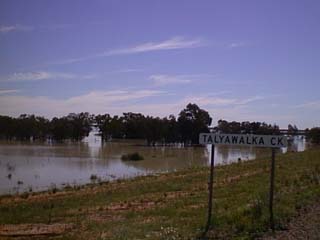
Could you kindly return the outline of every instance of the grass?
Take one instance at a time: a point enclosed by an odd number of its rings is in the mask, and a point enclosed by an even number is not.
[[[190,239],[195,239],[200,236],[206,223],[207,187],[209,168],[193,168],[182,171],[151,176],[138,177],[133,179],[99,184],[93,184],[75,189],[69,188],[63,191],[38,193],[31,193],[27,196],[5,196],[0,199],[0,224],[41,223],[73,223],[75,226],[73,230],[65,233],[61,239]],[[263,235],[268,229],[268,202],[270,157],[250,161],[215,167],[214,188],[213,229],[208,234],[209,239],[252,239]],[[277,154],[276,159],[276,168],[274,209],[276,229],[284,229],[288,221],[294,217],[299,209],[320,199],[320,148],[298,153]]]

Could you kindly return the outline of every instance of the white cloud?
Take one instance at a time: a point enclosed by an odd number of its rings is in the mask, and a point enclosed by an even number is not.
[[[42,30],[59,30],[68,29],[74,27],[83,27],[83,24],[79,24],[61,23],[57,23],[53,24],[38,24],[34,26],[17,24],[11,25],[1,25],[0,28],[0,33],[4,33],[3,34],[16,31],[23,31]],[[102,25],[109,24],[106,22],[88,22],[84,24],[89,26],[92,25]]]
[[[315,100],[317,101],[311,101],[301,104],[293,106],[293,108],[300,108],[315,109],[320,109],[320,100]]]
[[[75,26],[75,24],[52,24],[48,25],[42,25],[38,26],[39,29],[43,28],[41,29],[54,30],[67,29]]]
[[[31,26],[27,26],[16,24],[17,25],[12,25],[0,26],[0,33],[4,33],[3,34],[16,31],[32,31],[34,28]]]
[[[233,106],[246,105],[250,103],[255,101],[264,99],[263,97],[259,96],[255,96],[247,98],[242,99],[240,98],[229,98],[217,97],[213,97],[207,96],[209,97],[204,96],[206,97],[191,97],[187,98],[189,102],[194,102],[204,106]]]
[[[121,114],[122,112],[129,111],[134,108],[128,106],[136,101],[142,100],[148,98],[162,95],[165,92],[153,90],[140,90],[136,91],[120,90],[115,91],[95,91],[85,94],[65,99],[55,99],[44,96],[24,96],[0,95],[0,114],[15,116],[17,116],[23,113],[42,115],[49,117],[60,116],[73,112],[78,112],[87,111],[93,113],[102,113]]]
[[[241,119],[248,120],[248,119],[252,120],[259,115],[251,111],[247,107],[250,102],[255,101],[254,99],[258,99],[258,97],[251,97],[244,99],[217,98],[211,97],[204,97],[195,96],[191,97],[186,97],[168,102],[155,103],[143,102],[139,104],[132,104],[128,103],[125,107],[127,111],[140,112],[148,115],[164,117],[173,114],[177,117],[181,110],[185,108],[188,103],[195,103],[200,107],[206,110],[213,116],[216,121],[221,118],[228,118],[232,120],[237,120]],[[222,93],[218,92],[211,95],[219,95]],[[265,121],[272,118],[270,115]],[[259,120],[261,119],[259,116]]]
[[[158,74],[154,74],[149,77],[153,82],[154,86],[162,86],[174,84],[187,84],[192,82],[199,81],[203,80],[216,78],[216,75],[206,74],[198,74],[178,75],[174,75]]]
[[[94,114],[99,114],[108,113],[112,115],[120,115],[124,112],[140,112],[146,115],[164,117],[174,113],[176,117],[183,108],[189,103],[195,103],[200,107],[208,111],[213,118],[214,124],[220,119],[225,119],[229,121],[265,121],[269,123],[276,123],[283,127],[289,123],[297,123],[301,120],[302,124],[306,127],[315,125],[311,119],[307,125],[302,119],[301,115],[295,112],[283,111],[282,108],[277,111],[268,109],[269,102],[261,103],[258,105],[252,103],[264,98],[259,96],[255,96],[244,98],[232,98],[227,96],[222,97],[220,92],[211,94],[207,97],[200,96],[196,96],[167,98],[168,94],[167,92],[146,89],[142,90],[93,91],[85,94],[64,99],[56,99],[44,96],[23,96],[15,94],[0,95],[0,115],[18,116],[23,113],[41,115],[50,118],[54,116],[62,116],[72,112],[78,112],[87,111]]]
[[[93,56],[88,56],[75,58],[71,58],[57,61],[53,62],[49,62],[48,64],[59,65],[68,64],[77,63],[75,62],[80,62],[88,60],[97,58],[99,56],[95,55],[91,55]]]
[[[150,78],[153,82],[155,86],[162,86],[170,84],[186,84],[191,82],[191,79],[186,78],[183,76],[177,76],[159,75],[151,75]]]
[[[205,46],[208,44],[204,40],[199,38],[193,39],[188,39],[181,37],[173,37],[173,38],[160,42],[152,42],[144,43],[134,46],[126,48],[122,48],[105,51],[105,52],[89,56],[74,58],[66,59],[59,61],[51,63],[52,64],[67,64],[99,58],[117,55],[124,55],[141,53],[165,50],[183,49],[192,48],[196,48]]]
[[[237,99],[237,104],[240,105],[245,105],[249,103],[254,102],[256,101],[265,99],[264,97],[260,96],[254,96],[252,97],[247,98],[240,100],[242,99],[238,100]]]
[[[81,78],[90,79],[94,77],[93,75],[89,75],[79,76],[74,74],[68,73],[49,72],[43,71],[37,71],[33,72],[24,72],[14,73],[10,75],[6,76],[1,76],[0,81],[12,82],[19,81],[38,81],[52,79],[68,79]]]
[[[10,94],[13,93],[17,93],[21,91],[17,89],[0,89],[0,95]]]
[[[266,104],[262,102],[257,105],[255,101],[265,100],[265,97],[259,96],[250,96],[246,98],[215,97],[219,95],[224,95],[229,92],[218,92],[205,97],[201,96],[195,96],[187,97],[178,102],[176,109],[176,112],[180,111],[183,108],[189,103],[196,103],[200,107],[208,111],[213,119],[213,125],[215,125],[219,119],[224,119],[230,121],[256,121],[265,122],[273,124],[276,123],[283,127],[287,126],[288,122],[291,122],[299,118],[293,114],[289,112],[285,112],[281,111],[280,112],[271,111],[268,108],[270,104],[268,103]]]
[[[12,115],[17,116],[22,113],[26,113],[49,116],[48,117],[65,115],[71,112],[77,112],[86,111],[97,114],[101,113],[122,114],[122,112],[133,111],[155,116],[167,116],[171,114],[177,115],[188,103],[196,103],[201,107],[207,109],[225,109],[222,111],[230,111],[231,113],[253,101],[257,100],[258,96],[244,99],[240,99],[211,97],[199,97],[195,96],[182,98],[164,102],[157,102],[151,103],[148,99],[152,97],[160,97],[164,98],[168,93],[161,91],[145,89],[147,90],[138,90],[94,91],[85,94],[64,99],[55,99],[44,96],[28,96],[6,95],[0,95],[0,114]]]
[[[182,37],[175,37],[170,39],[162,42],[151,42],[145,43],[131,47],[127,48],[116,49],[108,51],[102,54],[102,56],[122,55],[127,54],[131,54],[147,52],[153,51],[166,50],[177,49],[194,48],[201,47],[207,44],[203,40],[199,38],[195,39],[189,39],[189,40]]]
[[[230,43],[228,46],[228,48],[232,49],[233,48],[237,48],[246,46],[246,43],[242,42],[232,42],[234,43]]]
[[[143,69],[137,68],[124,68],[126,69],[122,69],[114,70],[107,73],[128,73],[139,72],[143,72]]]

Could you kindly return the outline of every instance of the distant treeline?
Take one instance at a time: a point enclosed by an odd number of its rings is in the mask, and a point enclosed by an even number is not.
[[[53,139],[59,141],[69,139],[78,141],[82,139],[90,133],[91,129],[91,123],[94,117],[88,113],[81,113],[79,114],[70,114],[66,116],[60,118],[54,117],[51,121],[43,117],[36,116],[23,114],[16,118],[5,116],[0,116],[0,138],[8,140],[15,140],[28,141],[32,139],[35,140],[42,140]]]
[[[277,125],[273,125],[262,122],[247,122],[249,121],[241,122],[237,122],[235,121],[229,122],[225,120],[219,120],[217,126],[213,128],[215,131],[223,133],[244,134],[259,134],[263,135],[274,134],[280,134],[280,131],[278,126]]]
[[[307,129],[306,128],[307,137],[311,142],[316,144],[320,144],[320,127],[313,127],[315,128]]]
[[[179,113],[178,118],[172,115],[164,118],[145,116],[139,113],[125,113],[120,117],[116,116],[112,117],[108,114],[96,116],[96,122],[103,139],[118,138],[137,139],[146,139],[149,145],[151,145],[157,142],[166,143],[171,143],[182,142],[187,144],[198,143],[199,132],[209,132],[209,127],[211,124],[212,120],[208,112],[200,108],[195,104],[188,104],[185,109],[184,109]]]
[[[92,115],[88,113],[70,114],[60,118],[55,117],[51,121],[45,118],[32,115],[28,115],[24,114],[17,118],[5,116],[0,116],[0,138],[10,140],[42,140],[51,139],[60,141],[68,139],[78,141],[87,136],[91,130],[92,126],[96,126],[103,140],[108,140],[116,138],[127,139],[145,139],[151,145],[157,142],[166,143],[184,142],[188,144],[197,143],[199,132],[208,132],[212,120],[208,112],[200,108],[195,104],[188,104],[179,114],[178,119],[171,115],[167,118],[162,118],[146,116],[140,113],[133,113],[131,112],[125,113],[121,116],[115,116],[111,117],[109,114],[99,115]]]
[[[89,135],[92,126],[97,127],[103,141],[114,139],[145,139],[150,146],[156,143],[166,144],[171,143],[177,143],[194,144],[198,143],[198,137],[200,132],[209,132],[209,126],[211,125],[212,119],[207,111],[200,108],[195,104],[189,103],[179,114],[177,118],[173,115],[163,118],[148,116],[138,113],[127,112],[120,116],[110,116],[109,114],[97,115],[93,115],[86,112],[77,114],[72,113],[66,116],[59,118],[55,117],[51,120],[37,116],[24,114],[17,118],[0,115],[0,139],[29,141],[33,139],[43,141],[50,139],[57,141],[69,140],[78,141]],[[214,132],[229,133],[258,134],[280,134],[279,126],[258,122],[229,122],[225,120],[219,120],[218,125],[213,128]],[[313,142],[320,142],[320,128],[314,128],[308,131]],[[297,131],[296,126],[289,126],[292,131]]]

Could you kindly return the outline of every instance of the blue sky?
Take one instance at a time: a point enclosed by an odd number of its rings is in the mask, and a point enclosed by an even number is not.
[[[31,0],[27,1],[3,0],[0,3],[0,114],[14,116],[24,113],[42,115],[47,117],[60,116],[73,112],[88,111],[95,114],[100,113],[120,114],[124,112],[133,111],[155,116],[177,115],[187,103],[192,102],[209,111],[215,123],[220,119],[243,121],[264,121],[286,127],[288,123],[295,124],[300,128],[320,126],[320,80],[320,2],[316,0],[250,1],[149,1],[82,1],[78,0],[62,1]]]

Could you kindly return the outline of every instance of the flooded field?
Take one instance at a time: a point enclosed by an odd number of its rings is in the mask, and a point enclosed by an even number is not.
[[[198,147],[181,147],[177,146],[169,147],[151,147],[143,146],[142,142],[115,142],[101,143],[98,137],[92,136],[79,143],[66,143],[62,144],[44,143],[10,143],[2,142],[0,145],[0,194],[10,194],[18,192],[31,191],[39,191],[51,188],[59,188],[68,185],[79,185],[89,183],[94,180],[99,181],[111,180],[161,172],[174,171],[195,166],[204,166],[209,164],[210,148]],[[270,155],[270,149],[264,149],[244,147],[231,147],[217,146],[215,153],[215,160],[216,164],[227,164],[241,160],[251,160],[261,156]],[[294,138],[288,149],[282,149],[282,152],[288,151],[303,151],[306,147],[306,142],[304,138],[298,136]],[[139,152],[145,159],[141,161],[121,161],[121,155],[134,152]]]

